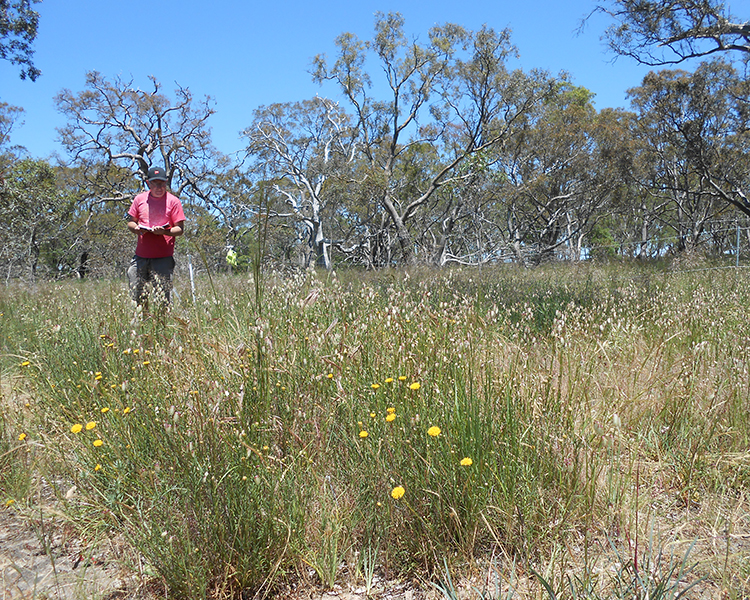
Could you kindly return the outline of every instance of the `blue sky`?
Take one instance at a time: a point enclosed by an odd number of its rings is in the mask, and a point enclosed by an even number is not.
[[[239,132],[252,121],[252,111],[261,105],[307,99],[317,94],[336,98],[336,89],[316,86],[308,74],[313,56],[320,53],[335,57],[334,39],[343,32],[351,32],[365,40],[372,35],[375,12],[399,11],[404,17],[406,33],[424,40],[431,25],[453,22],[475,31],[485,23],[497,30],[509,27],[521,57],[515,67],[545,69],[555,74],[564,69],[571,74],[574,82],[593,91],[597,108],[628,107],[625,91],[639,84],[649,69],[622,57],[613,62],[600,38],[608,21],[600,16],[590,21],[583,34],[575,33],[581,21],[594,7],[593,0],[434,0],[428,3],[409,0],[310,1],[180,0],[114,2],[110,0],[45,0],[35,6],[40,15],[40,27],[35,46],[35,65],[43,71],[37,82],[19,80],[17,67],[0,60],[0,101],[25,108],[24,124],[13,131],[11,143],[25,146],[33,157],[44,158],[63,151],[58,142],[56,129],[64,124],[64,117],[55,109],[54,96],[64,88],[77,92],[83,90],[86,71],[95,70],[110,78],[133,79],[134,84],[148,90],[148,76],[155,76],[170,94],[177,84],[190,89],[196,97],[213,96],[217,113],[210,119],[215,147],[228,154],[242,149]],[[750,0],[733,4],[733,12],[747,15]]]

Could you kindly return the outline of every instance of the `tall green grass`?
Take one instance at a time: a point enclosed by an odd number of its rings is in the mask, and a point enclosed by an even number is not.
[[[561,597],[605,596],[616,588],[610,578],[589,576],[614,555],[635,584],[657,576],[643,557],[657,554],[648,532],[662,527],[670,549],[684,552],[719,521],[736,533],[749,531],[745,497],[750,477],[748,276],[742,271],[667,272],[583,266],[527,271],[504,269],[283,275],[255,273],[197,282],[196,297],[182,292],[167,316],[137,319],[122,282],[68,282],[0,290],[3,389],[26,389],[4,402],[1,460],[16,472],[26,467],[20,445],[33,446],[46,457],[36,468],[54,471],[54,480],[76,485],[79,494],[64,505],[81,527],[123,535],[176,596],[188,598],[270,594],[294,578],[313,578],[324,587],[382,576],[439,579],[446,568],[467,576],[498,567],[491,557],[504,556],[502,568],[528,579],[529,590],[561,589]],[[681,577],[708,576],[707,582],[740,597],[749,589],[750,568],[727,533],[721,558],[693,550],[701,564]],[[14,477],[3,477],[2,495],[17,508],[34,498]]]

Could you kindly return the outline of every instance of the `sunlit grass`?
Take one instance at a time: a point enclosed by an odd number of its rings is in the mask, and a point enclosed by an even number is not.
[[[440,577],[446,567],[467,576],[506,570],[506,581],[527,576],[529,590],[543,590],[534,572],[565,595],[572,580],[606,598],[613,581],[591,575],[615,556],[624,572],[639,575],[639,558],[660,552],[648,540],[659,539],[682,557],[696,538],[710,536],[713,544],[696,544],[691,554],[710,584],[740,598],[748,589],[749,569],[736,536],[750,532],[745,495],[750,485],[749,280],[743,271],[709,271],[680,274],[641,269],[561,266],[533,271],[511,269],[326,274],[264,275],[262,305],[248,275],[198,282],[195,305],[189,292],[180,293],[167,317],[136,317],[122,282],[66,282],[0,291],[3,400],[2,441],[2,500],[10,509],[33,502],[29,460],[51,480],[77,486],[78,495],[64,504],[87,527],[124,536],[177,596],[193,598],[244,591],[263,594],[310,572],[327,588],[375,572],[388,576]]]

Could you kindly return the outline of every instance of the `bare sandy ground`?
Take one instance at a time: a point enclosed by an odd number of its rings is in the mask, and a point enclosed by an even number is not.
[[[116,543],[100,544],[93,549],[65,527],[47,519],[46,531],[38,522],[24,518],[12,507],[0,509],[0,600],[23,599],[58,600],[154,600],[171,596],[153,580],[128,573],[121,568]],[[323,591],[308,587],[290,589],[278,596],[291,600],[423,600],[436,597],[434,593],[414,590],[409,585],[397,582],[390,582],[386,585],[380,584],[367,595],[365,589]]]
[[[40,523],[23,519],[12,507],[0,509],[0,594],[1,599],[36,599],[63,600],[105,598],[113,600],[117,598],[135,598],[138,588],[134,579],[125,574],[111,557],[114,550],[101,547],[93,550],[63,526],[55,525],[54,520],[47,518]]]

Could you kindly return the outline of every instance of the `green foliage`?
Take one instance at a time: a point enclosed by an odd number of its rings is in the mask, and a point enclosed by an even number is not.
[[[0,189],[0,234],[5,242],[0,253],[0,260],[7,266],[9,274],[30,276],[33,280],[38,274],[54,276],[61,266],[61,260],[68,249],[71,235],[75,236],[76,229],[68,230],[75,211],[75,197],[70,190],[59,184],[59,170],[45,161],[25,159],[14,163],[6,173]]]
[[[350,273],[249,274],[198,281],[195,305],[185,292],[164,317],[137,321],[124,288],[76,282],[0,291],[3,368],[23,375],[24,385],[32,386],[25,431],[59,478],[75,482],[80,495],[66,504],[68,511],[99,516],[86,526],[122,534],[177,597],[204,598],[223,593],[269,593],[293,574],[313,569],[323,587],[331,588],[349,573],[359,573],[371,588],[375,571],[438,580],[497,551],[527,572],[538,570],[555,594],[568,588],[558,552],[574,542],[586,548],[573,598],[589,589],[585,574],[622,552],[622,586],[631,574],[650,590],[693,572],[644,562],[642,550],[629,554],[633,539],[646,539],[643,523],[657,523],[675,547],[684,542],[642,499],[680,514],[698,506],[744,528],[748,524],[723,508],[726,502],[740,507],[749,481],[743,459],[750,433],[746,410],[747,360],[739,349],[747,326],[748,280],[741,271],[682,274],[634,271],[618,266],[605,269],[484,270],[418,271],[374,274]],[[741,591],[743,583],[730,575],[738,557],[733,551],[723,570],[725,585]],[[6,425],[5,444],[18,445],[17,425]],[[586,597],[607,597],[603,579]]]
[[[41,0],[0,0],[0,58],[7,60],[12,64],[21,66],[20,77],[24,79],[28,78],[35,81],[42,72],[33,65],[33,43],[37,35],[39,16],[37,12],[32,9],[33,4]]]

